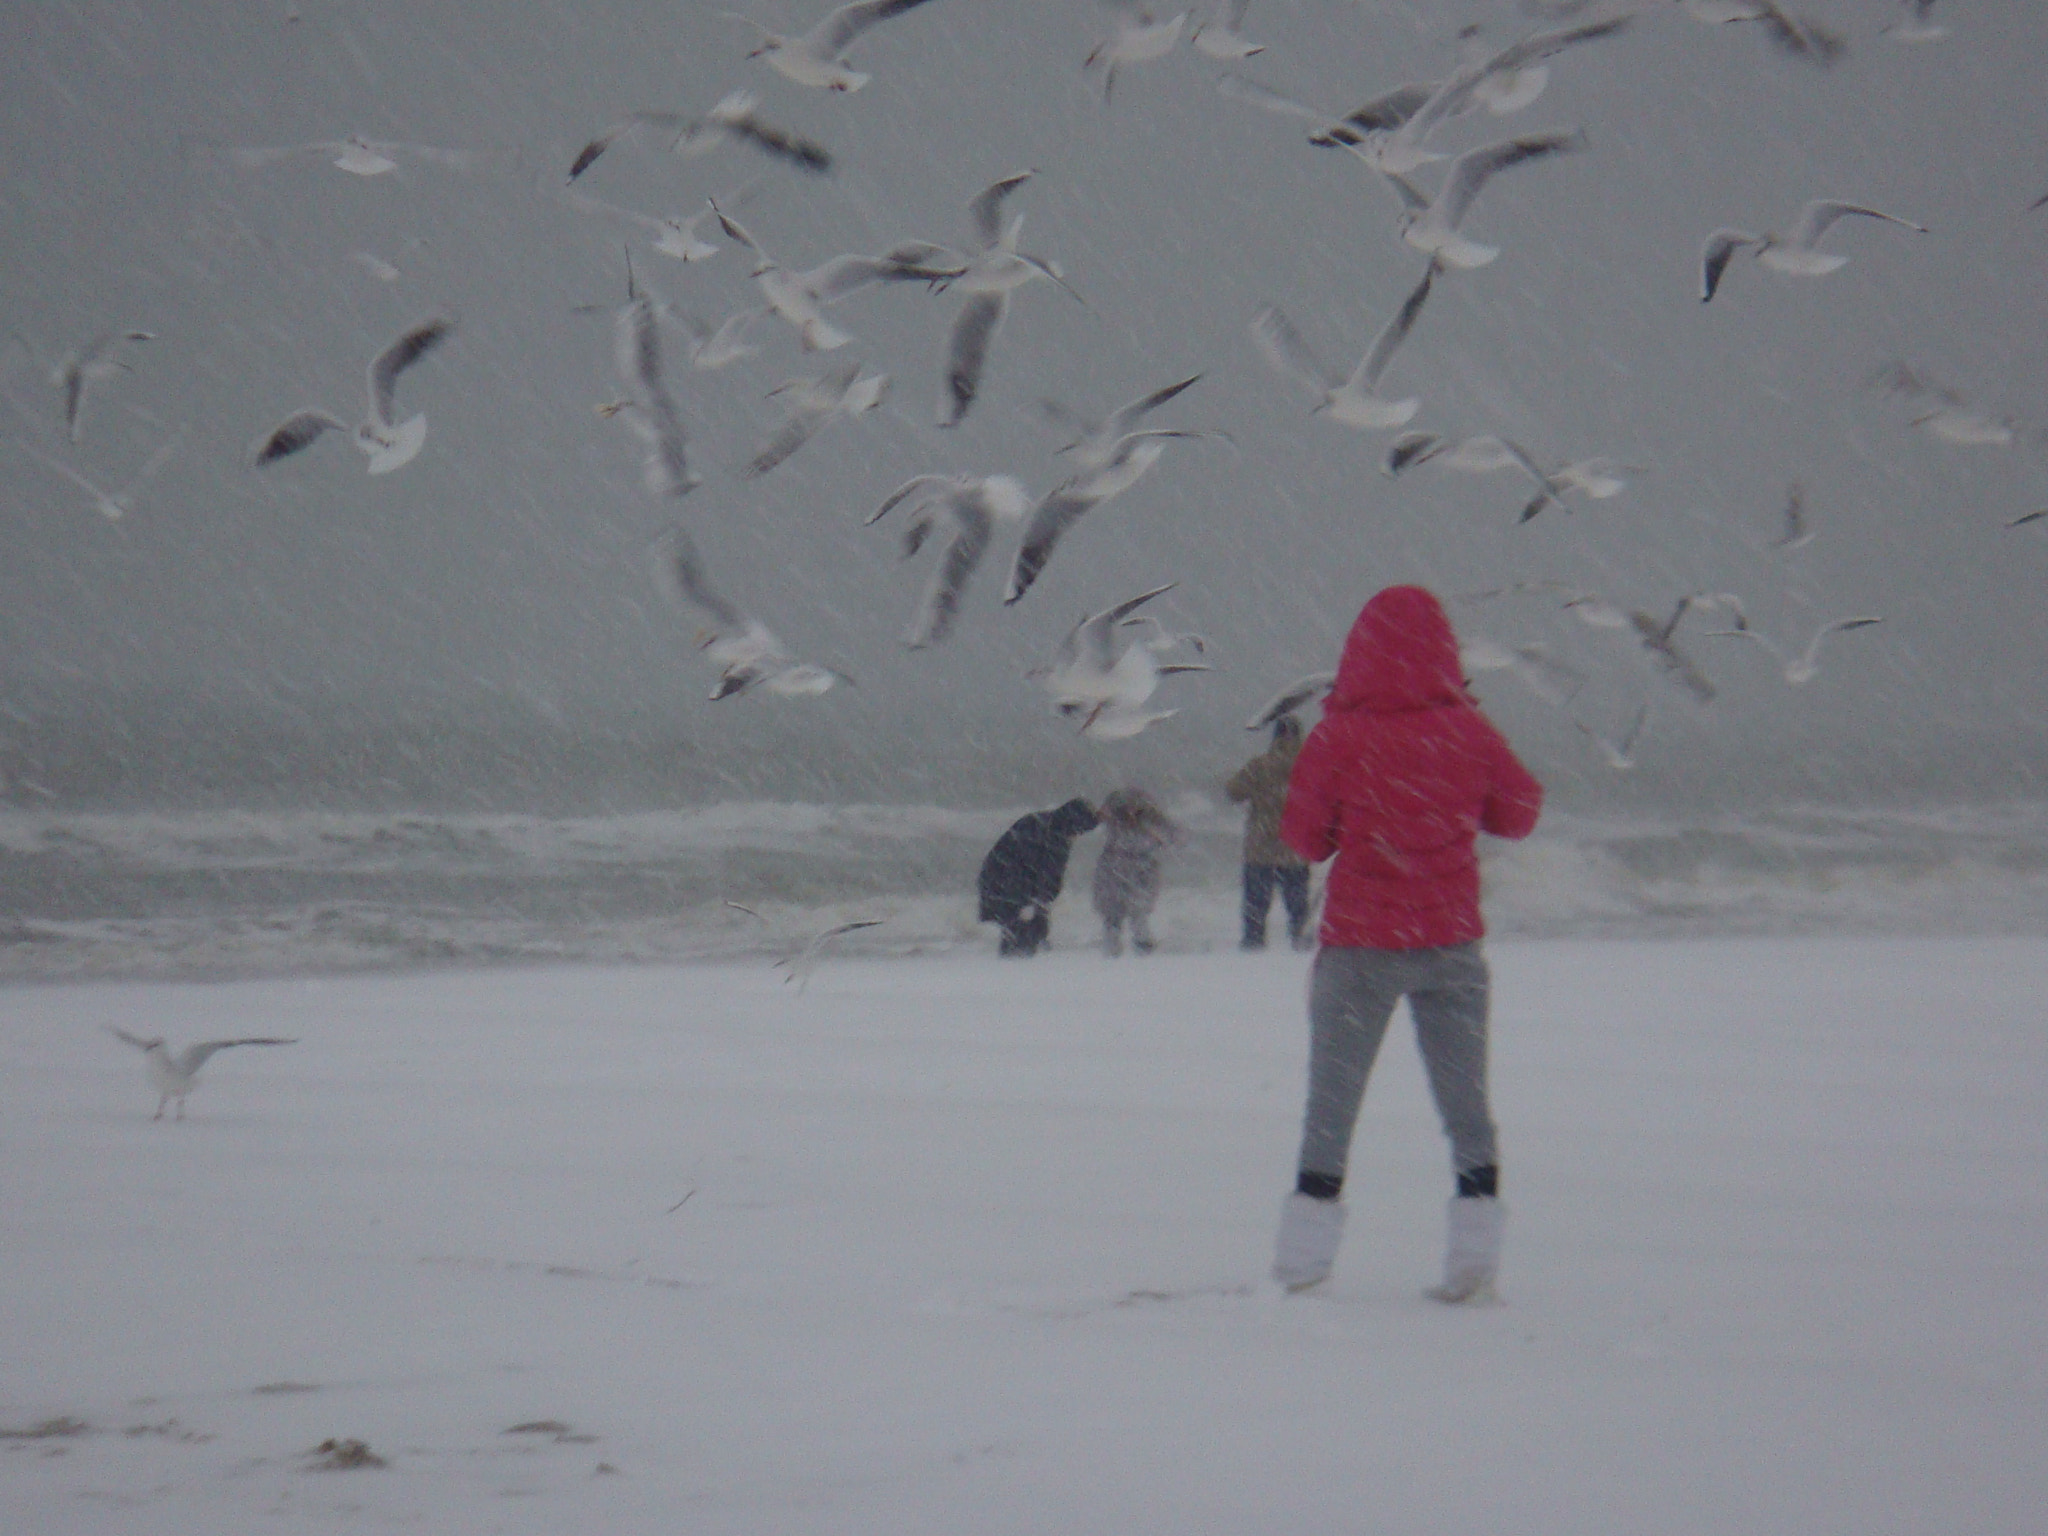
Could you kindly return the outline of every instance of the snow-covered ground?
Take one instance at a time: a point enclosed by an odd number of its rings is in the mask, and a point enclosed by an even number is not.
[[[1079,947],[1072,923],[1064,950],[1024,965],[975,956],[827,961],[802,996],[763,964],[478,971],[325,980],[1,988],[0,1528],[41,1533],[386,1529],[467,1532],[1006,1532],[1953,1533],[2038,1530],[2047,1403],[2048,943],[2034,938],[1497,942],[1496,1077],[1512,1217],[1501,1308],[1454,1311],[1429,1304],[1449,1173],[1409,1039],[1391,1035],[1354,1155],[1349,1248],[1324,1294],[1284,1299],[1261,1288],[1274,1216],[1289,1181],[1304,1052],[1303,957],[1182,954],[1113,962]],[[300,1044],[217,1056],[182,1122],[154,1123],[138,1060],[103,1025],[185,1039],[275,1032]],[[313,1447],[354,1438],[386,1466],[317,1471]]]

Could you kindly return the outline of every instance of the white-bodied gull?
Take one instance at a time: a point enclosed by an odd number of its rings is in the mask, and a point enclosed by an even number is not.
[[[1378,392],[1379,380],[1392,356],[1410,332],[1440,268],[1433,260],[1417,285],[1383,327],[1348,379],[1326,368],[1277,306],[1267,305],[1250,322],[1251,333],[1266,361],[1275,371],[1301,379],[1322,393],[1314,412],[1346,426],[1368,431],[1401,426],[1412,418],[1421,405],[1418,398],[1389,399]]]
[[[276,1046],[297,1043],[294,1038],[256,1037],[216,1040],[197,1043],[173,1053],[162,1037],[142,1038],[110,1025],[111,1033],[144,1053],[146,1073],[150,1084],[160,1095],[154,1119],[162,1120],[166,1106],[176,1100],[176,1120],[185,1118],[186,1098],[196,1085],[197,1075],[208,1060],[221,1050],[244,1046]]]
[[[827,374],[787,382],[770,391],[770,398],[784,397],[791,411],[783,425],[756,451],[742,472],[749,479],[765,475],[787,459],[837,416],[855,417],[878,407],[886,396],[891,381],[889,374],[861,373],[858,363],[848,363]]]
[[[1861,205],[1830,199],[1817,199],[1807,203],[1789,233],[1756,233],[1730,228],[1718,228],[1709,235],[1702,250],[1702,303],[1713,300],[1727,265],[1738,249],[1751,248],[1756,259],[1770,270],[1789,275],[1816,277],[1830,274],[1846,264],[1848,256],[1818,250],[1817,243],[1838,220],[1852,216],[1871,218],[1925,234],[1928,228],[1910,220]]]
[[[872,77],[849,67],[842,56],[854,40],[871,27],[920,6],[926,0],[856,0],[833,10],[803,34],[785,36],[775,33],[746,17],[737,17],[762,31],[761,42],[746,57],[763,59],[771,68],[799,85],[848,93],[862,88]]]
[[[697,648],[720,673],[709,697],[715,701],[761,688],[781,696],[815,696],[850,678],[844,672],[796,659],[762,622],[748,616],[712,588],[688,530],[678,525],[660,538],[654,548],[654,573],[658,585],[674,600],[699,610],[708,620],[696,633]]]
[[[22,448],[47,468],[85,492],[92,499],[95,509],[109,521],[118,521],[134,508],[137,495],[171,457],[183,441],[187,429],[182,429],[163,442],[121,490],[110,493],[78,470],[25,443]]]
[[[1749,625],[1739,610],[1734,628],[1707,632],[1711,637],[1748,639],[1764,648],[1777,662],[1787,685],[1800,686],[1817,676],[1820,651],[1830,636],[1875,626],[1883,622],[1882,618],[1871,616],[1851,617],[1834,620],[1820,627],[1803,650],[1795,653]]]
[[[84,408],[88,391],[93,384],[104,382],[128,370],[127,365],[108,355],[125,343],[152,341],[156,333],[137,329],[105,331],[60,360],[51,371],[50,382],[62,392],[66,432],[70,442],[77,443],[82,436]]]
[[[907,523],[901,544],[904,559],[915,556],[944,519],[951,527],[916,614],[902,638],[906,647],[920,650],[945,640],[956,622],[967,585],[988,550],[997,520],[1014,521],[1023,515],[1029,504],[1021,485],[1009,476],[942,475],[928,474],[914,478],[893,492],[866,521],[871,525],[898,507],[906,508]]]
[[[435,317],[409,328],[373,358],[367,371],[367,417],[352,429],[353,442],[368,456],[368,472],[374,476],[392,472],[410,462],[421,450],[427,433],[427,417],[421,412],[397,423],[395,391],[400,375],[447,339],[456,327],[452,318]],[[329,430],[351,432],[349,425],[324,411],[308,409],[294,413],[255,445],[252,459],[259,468],[304,450]]]

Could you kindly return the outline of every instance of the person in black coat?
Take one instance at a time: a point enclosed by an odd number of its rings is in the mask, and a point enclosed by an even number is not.
[[[1000,955],[1029,957],[1048,944],[1051,906],[1061,891],[1073,841],[1098,826],[1100,817],[1087,800],[1077,797],[1054,809],[1031,813],[1019,819],[1001,836],[984,860],[978,878],[980,920],[996,923],[1001,930]]]

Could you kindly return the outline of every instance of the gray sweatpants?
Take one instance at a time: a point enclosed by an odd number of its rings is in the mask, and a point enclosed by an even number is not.
[[[1407,995],[1421,1053],[1458,1174],[1497,1164],[1496,1130],[1487,1103],[1489,970],[1477,942],[1455,946],[1407,951],[1325,946],[1316,955],[1310,984],[1311,1057],[1299,1170],[1341,1180],[1368,1079],[1396,1003]]]

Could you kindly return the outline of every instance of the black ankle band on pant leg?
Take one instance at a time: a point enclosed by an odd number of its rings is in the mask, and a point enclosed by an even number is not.
[[[1498,1166],[1488,1165],[1459,1173],[1457,1177],[1457,1197],[1462,1198],[1498,1198]]]
[[[1342,1175],[1300,1171],[1297,1180],[1297,1192],[1311,1198],[1327,1201],[1336,1201],[1340,1196],[1343,1180]]]

